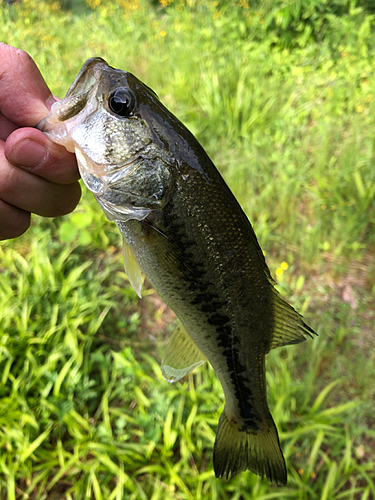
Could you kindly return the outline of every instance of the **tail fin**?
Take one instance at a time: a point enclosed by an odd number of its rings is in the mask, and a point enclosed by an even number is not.
[[[225,414],[225,408],[219,421],[214,448],[213,456],[214,470],[217,478],[228,478],[248,469],[254,473],[262,477],[266,477],[269,481],[282,485],[286,485],[287,481],[287,474],[285,462],[281,449],[276,427],[271,417],[270,423],[269,427],[263,430],[259,429],[256,433],[252,432],[248,429],[241,430],[230,424]]]

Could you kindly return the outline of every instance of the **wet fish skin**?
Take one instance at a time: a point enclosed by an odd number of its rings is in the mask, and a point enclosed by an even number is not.
[[[300,315],[279,296],[250,222],[205,151],[183,124],[162,105],[155,93],[131,74],[110,67],[100,57],[87,61],[62,102],[57,104],[39,126],[50,138],[76,152],[81,175],[86,185],[94,194],[110,220],[115,220],[131,253],[161,297],[174,311],[184,327],[173,336],[163,360],[163,372],[168,380],[180,379],[207,358],[218,376],[224,391],[226,403],[219,422],[214,449],[214,469],[217,477],[229,477],[248,469],[278,484],[286,484],[287,474],[276,428],[267,405],[265,371],[265,356],[272,348],[300,342],[315,334],[303,321]],[[125,116],[117,116],[110,107],[117,88],[125,97]]]

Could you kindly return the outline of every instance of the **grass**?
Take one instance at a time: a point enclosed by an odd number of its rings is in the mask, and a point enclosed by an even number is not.
[[[85,192],[79,208],[70,216],[52,220],[35,218],[31,230],[19,239],[0,243],[0,500],[39,499],[95,500],[150,499],[246,500],[287,499],[375,499],[374,459],[375,451],[373,404],[375,393],[374,346],[375,262],[374,258],[375,180],[373,164],[375,131],[374,96],[374,45],[363,24],[372,20],[363,13],[335,19],[335,30],[327,25],[324,39],[288,44],[268,19],[263,24],[261,6],[244,9],[228,2],[173,4],[165,9],[145,2],[86,2],[64,2],[62,11],[58,3],[26,0],[11,7],[0,5],[1,40],[26,50],[33,56],[54,93],[62,97],[86,58],[98,54],[112,65],[132,71],[154,89],[169,108],[198,136],[250,217],[282,294],[301,311],[320,336],[301,345],[274,351],[268,356],[268,398],[277,425],[289,472],[288,488],[277,488],[247,472],[225,482],[213,478],[212,451],[217,422],[224,402],[219,382],[211,368],[204,366],[185,383],[169,385],[162,379],[159,364],[168,333],[173,329],[171,316],[149,289],[141,302],[129,286],[121,264],[120,238],[113,224],[109,224],[89,193]]]

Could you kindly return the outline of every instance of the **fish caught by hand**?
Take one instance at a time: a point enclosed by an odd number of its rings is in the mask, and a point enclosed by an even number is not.
[[[265,363],[266,354],[273,348],[301,342],[315,332],[303,322],[301,316],[279,296],[250,222],[214,165],[199,143],[180,121],[163,106],[154,92],[131,74],[111,67],[100,57],[87,60],[63,100],[55,103],[50,113],[38,126],[52,140],[75,152],[82,180],[96,198],[109,220],[115,221],[123,236],[125,270],[133,287],[140,297],[142,283],[141,269],[161,297],[176,314],[180,322],[169,342],[161,364],[164,377],[171,382],[182,379],[207,359],[219,378],[225,394],[225,406],[218,425],[213,455],[215,476],[227,478],[247,469],[278,484],[287,484],[287,473],[276,427],[267,405]]]

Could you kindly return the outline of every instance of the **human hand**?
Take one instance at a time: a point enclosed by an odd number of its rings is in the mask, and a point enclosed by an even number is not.
[[[54,99],[32,58],[25,52],[0,43],[0,240],[14,238],[24,233],[30,225],[31,213],[51,217],[67,214],[74,209],[80,198],[81,190],[78,181],[79,175],[74,154],[67,152],[65,148],[52,142],[40,131],[34,128],[41,119],[48,114]]]

